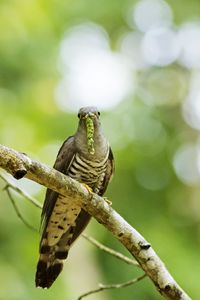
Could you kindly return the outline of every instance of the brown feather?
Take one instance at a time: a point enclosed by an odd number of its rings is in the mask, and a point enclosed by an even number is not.
[[[36,286],[39,286],[43,288],[49,288],[55,280],[61,271],[63,266],[63,260],[67,258],[68,252],[72,244],[80,235],[87,225],[91,217],[87,212],[74,204],[72,198],[62,196],[55,192],[47,188],[47,190],[42,212],[42,234],[40,244],[40,256],[37,267],[36,278]],[[75,141],[75,137],[71,135],[63,144],[58,153],[54,167],[57,170],[67,175],[70,167],[73,162],[77,152],[79,153],[80,149],[78,150]],[[109,155],[107,161],[105,159],[106,166],[100,188],[98,188],[98,194],[102,196],[105,192],[114,171],[114,161],[112,151],[109,147]]]

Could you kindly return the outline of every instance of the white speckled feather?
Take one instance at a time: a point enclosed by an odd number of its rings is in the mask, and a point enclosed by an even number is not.
[[[59,195],[54,209],[48,223],[46,231],[47,231],[47,244],[50,246],[57,244],[61,237],[71,226],[76,226],[75,221],[81,210],[80,206],[75,205],[73,199],[69,197],[64,197],[60,195]]]

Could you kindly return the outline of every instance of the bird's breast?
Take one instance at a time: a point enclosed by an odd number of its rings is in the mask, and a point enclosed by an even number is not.
[[[74,157],[72,162],[67,171],[67,175],[79,181],[88,185],[97,193],[101,187],[102,186],[106,170],[109,152],[108,152],[103,159],[98,159],[90,160],[82,156],[78,153],[76,153]]]

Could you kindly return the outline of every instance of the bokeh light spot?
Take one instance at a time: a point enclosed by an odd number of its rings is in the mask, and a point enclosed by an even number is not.
[[[109,47],[109,40],[107,35],[103,29],[95,24],[91,23],[87,23],[71,28],[69,32],[65,35],[64,39],[61,44],[60,67],[63,77],[58,85],[56,92],[56,99],[57,103],[61,109],[75,111],[82,106],[93,105],[97,106],[102,110],[110,109],[112,107],[116,105],[134,90],[134,76],[127,59],[119,53],[111,51]]]
[[[143,42],[142,49],[145,61],[151,65],[153,65],[164,66],[170,64],[177,59],[180,52],[180,46],[175,32],[170,29],[166,28],[158,28],[149,31],[145,34]]]
[[[200,92],[199,88],[200,84],[200,74],[199,72],[195,72],[191,77],[189,89],[189,93],[185,100],[183,104],[182,111],[183,117],[187,124],[193,128],[196,129],[200,130]]]
[[[170,7],[165,1],[161,0],[143,0],[137,2],[132,11],[132,12],[129,17],[129,23],[135,23],[139,30],[143,32],[145,32],[149,30],[154,28],[163,26],[167,27],[171,25],[173,17],[171,8]]]
[[[200,175],[198,167],[198,150],[196,146],[197,145],[187,144],[179,148],[174,157],[173,162],[174,169],[178,178],[184,183],[188,185],[194,185],[199,183],[200,181]]]
[[[200,68],[200,23],[186,23],[180,28],[178,38],[179,38],[179,42],[181,46],[181,54],[179,60],[181,64],[189,68],[193,68],[195,69]]]

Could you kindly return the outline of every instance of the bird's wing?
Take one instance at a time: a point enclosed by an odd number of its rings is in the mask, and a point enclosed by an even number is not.
[[[111,147],[109,150],[109,154],[108,158],[106,171],[104,179],[102,186],[102,187],[99,192],[98,194],[102,197],[105,192],[109,183],[111,180],[114,174],[115,168],[114,162],[114,158],[113,153]]]
[[[50,287],[61,271],[63,266],[63,260],[67,257],[69,246],[69,242],[72,236],[71,228],[73,228],[73,224],[76,217],[81,209],[73,204],[73,199],[69,197],[65,197],[49,189],[48,188],[42,212],[42,221],[43,229],[40,244],[40,257],[37,265],[36,278],[36,285],[45,288]],[[74,144],[74,137],[69,137],[63,144],[59,152],[55,163],[54,168],[61,172],[66,173],[72,161],[76,151]]]
[[[74,136],[70,136],[67,140],[65,140],[61,147],[59,151],[54,165],[53,168],[63,173],[66,173],[67,169],[68,169],[72,161],[75,154],[74,140]],[[58,193],[49,189],[47,189],[43,206],[41,217],[42,230],[43,232],[44,233],[50,217],[54,208],[58,195]]]

